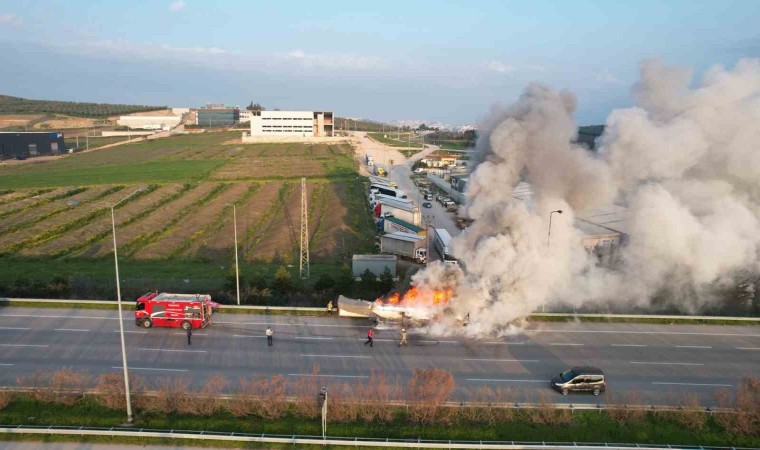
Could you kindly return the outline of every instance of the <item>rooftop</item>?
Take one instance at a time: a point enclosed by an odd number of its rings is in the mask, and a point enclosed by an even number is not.
[[[424,231],[424,229],[420,227],[400,219],[390,216],[392,217],[387,217],[384,219],[394,223],[395,223],[411,230],[418,232]]]
[[[394,261],[398,258],[394,255],[385,255],[363,254],[354,254],[352,258],[353,261],[362,260],[390,261]]]
[[[426,239],[425,237],[417,234],[408,233],[400,232],[395,232],[393,233],[386,234],[380,237],[382,238],[387,238],[399,240],[409,242],[417,242]]]

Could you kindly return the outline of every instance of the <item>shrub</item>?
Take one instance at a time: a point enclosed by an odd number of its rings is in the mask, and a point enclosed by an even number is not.
[[[96,387],[97,394],[96,400],[102,405],[110,409],[120,411],[126,411],[126,396],[124,386],[124,378],[122,372],[112,372],[99,375]],[[145,392],[145,379],[135,374],[129,373],[130,389],[133,398],[138,398]],[[139,400],[138,403],[143,403]]]
[[[285,380],[281,376],[277,375],[269,379],[264,378],[247,380],[241,376],[239,389],[231,399],[227,406],[228,410],[235,416],[240,417],[255,415],[268,420],[274,420],[283,416],[287,409],[287,403],[285,398],[286,384]]]
[[[456,385],[453,375],[448,371],[441,369],[429,368],[427,369],[415,369],[413,374],[407,386],[410,405],[409,410],[410,419],[414,422],[421,423],[448,422],[447,411],[442,406],[448,400]]]
[[[185,406],[188,413],[197,415],[208,416],[212,415],[224,407],[224,401],[221,397],[222,392],[227,385],[227,380],[222,374],[214,374],[206,379],[197,396],[193,402],[192,398]]]
[[[9,390],[5,389],[0,389],[0,410],[2,410],[6,408],[14,399],[14,395],[12,394],[14,393]]]

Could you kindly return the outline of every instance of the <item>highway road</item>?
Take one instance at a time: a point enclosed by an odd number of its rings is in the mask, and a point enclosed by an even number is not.
[[[199,381],[214,373],[221,373],[231,380],[255,374],[270,376],[278,374],[291,378],[303,376],[317,363],[325,384],[350,381],[366,381],[374,368],[405,383],[414,368],[435,367],[450,370],[456,378],[459,398],[482,386],[508,386],[525,395],[548,394],[554,401],[581,403],[598,400],[583,394],[562,397],[549,389],[548,380],[555,374],[573,365],[595,365],[606,371],[610,391],[599,398],[601,402],[613,392],[639,391],[646,400],[659,404],[674,402],[670,394],[696,393],[705,404],[713,404],[715,391],[736,388],[744,376],[756,376],[760,367],[760,326],[733,326],[570,323],[543,323],[511,336],[476,340],[460,337],[437,338],[411,330],[409,347],[396,347],[397,328],[378,328],[374,348],[363,345],[368,327],[367,319],[218,314],[210,327],[194,332],[192,346],[187,346],[185,334],[178,329],[158,328],[148,330],[136,327],[129,311],[124,316],[130,369],[148,378],[187,375]],[[95,374],[120,370],[121,358],[116,311],[7,307],[0,310],[0,385],[13,386],[17,377],[38,370],[54,370],[64,367],[86,369]],[[274,331],[274,347],[267,347],[264,331],[270,324]]]

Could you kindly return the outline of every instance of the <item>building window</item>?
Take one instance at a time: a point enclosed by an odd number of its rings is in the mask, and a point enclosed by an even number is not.
[[[51,145],[51,151],[56,153],[59,151],[58,142],[52,142]]]
[[[37,146],[36,144],[29,144],[28,146],[29,154],[32,155],[38,155]]]

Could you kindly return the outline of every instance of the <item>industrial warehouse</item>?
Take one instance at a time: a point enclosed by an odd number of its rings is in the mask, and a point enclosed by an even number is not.
[[[64,134],[61,132],[0,132],[0,160],[15,159],[24,159],[31,157],[45,155],[56,155],[65,152]]]

